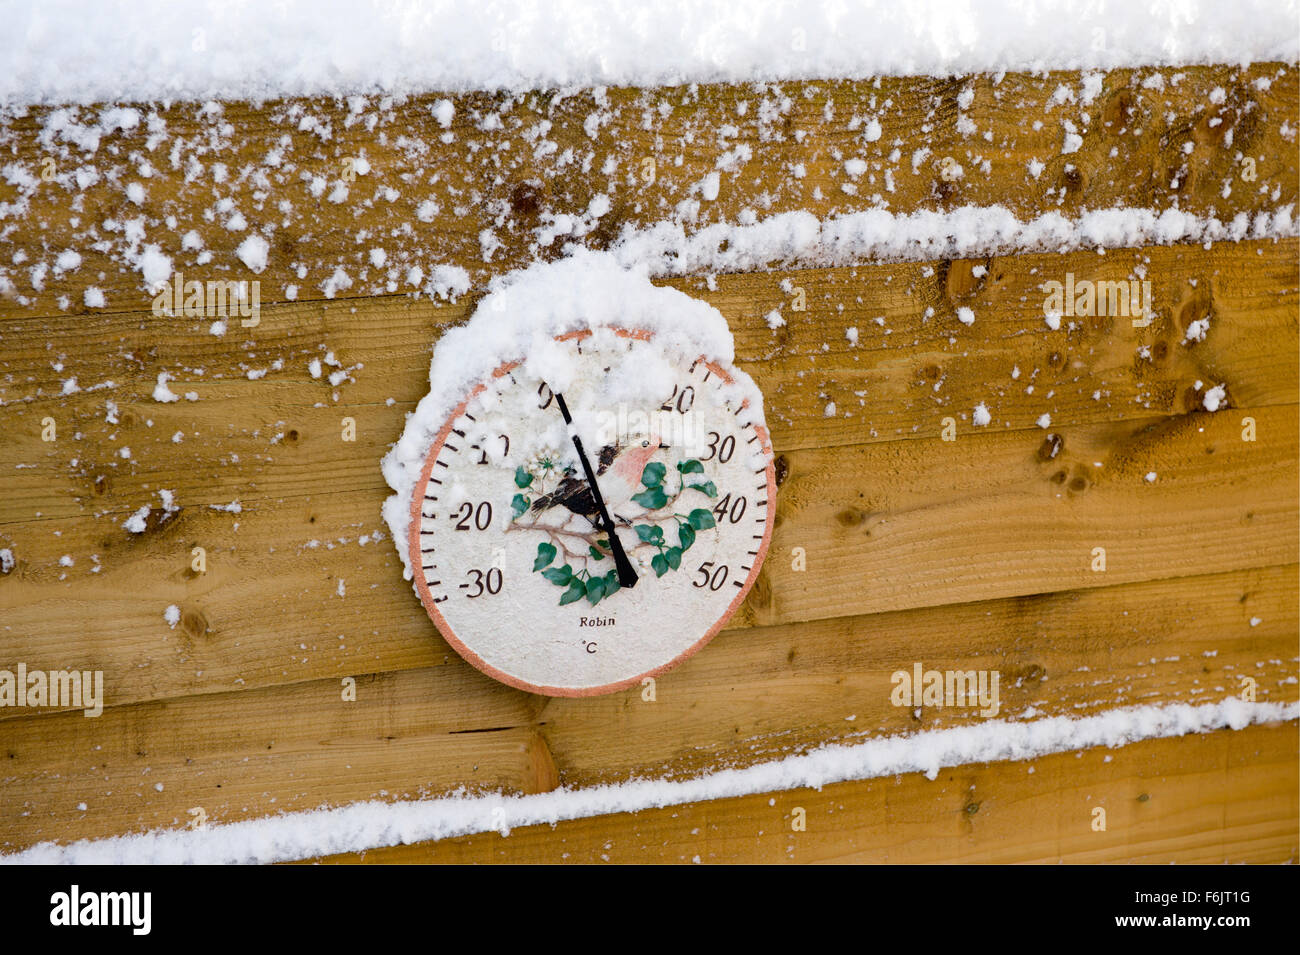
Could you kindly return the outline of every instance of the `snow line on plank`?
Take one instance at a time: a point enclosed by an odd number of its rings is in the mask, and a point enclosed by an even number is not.
[[[736,4],[721,0],[550,0],[546,3],[497,0],[278,0],[270,4],[212,4],[195,0],[46,0],[9,5],[0,39],[0,104],[45,104],[204,99],[544,88],[604,85],[669,86],[695,82],[739,82],[905,75],[949,76],[976,72],[1066,70],[1300,60],[1297,0],[1154,0],[1148,3],[1111,4],[1089,0],[916,0],[912,3],[762,0]]]
[[[750,271],[775,267],[842,267],[866,261],[922,261],[1002,254],[1131,248],[1199,241],[1208,248],[1213,242],[1290,238],[1300,235],[1300,226],[1290,203],[1272,212],[1240,213],[1227,222],[1170,209],[1117,208],[1088,211],[1073,219],[1053,212],[1023,222],[1004,206],[966,206],[945,212],[920,211],[903,215],[878,208],[822,219],[803,211],[782,213],[748,225],[725,223],[710,225],[688,234],[680,222],[671,220],[640,228],[626,227],[610,251],[624,267],[645,266],[654,276],[678,276],[696,272]],[[566,253],[580,247],[570,242]]]
[[[165,830],[65,844],[46,842],[0,858],[3,864],[237,864],[281,862],[498,831],[507,837],[512,828],[802,788],[817,789],[835,783],[919,772],[934,780],[942,768],[970,763],[1017,761],[1100,746],[1117,748],[1136,742],[1300,718],[1300,703],[1248,703],[1231,696],[1218,703],[1119,708],[1090,717],[1053,717],[1024,722],[992,721],[974,725],[823,746],[809,753],[680,781],[635,779],[624,783],[522,796],[452,794],[440,798],[393,803],[373,801],[212,826],[196,830]]]

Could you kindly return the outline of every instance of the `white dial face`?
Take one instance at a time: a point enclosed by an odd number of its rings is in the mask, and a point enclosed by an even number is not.
[[[481,670],[510,685],[550,695],[579,696],[618,690],[668,668],[697,650],[722,627],[750,590],[765,556],[775,513],[775,482],[769,438],[725,368],[704,360],[672,362],[647,335],[604,331],[547,342],[552,353],[504,366],[452,413],[428,453],[411,505],[410,557],[420,598],[441,632],[459,653]]]

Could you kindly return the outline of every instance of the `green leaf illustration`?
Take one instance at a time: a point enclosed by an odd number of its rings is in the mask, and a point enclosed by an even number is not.
[[[561,597],[558,605],[563,606],[578,600],[585,595],[585,587],[581,581],[575,581]]]
[[[656,542],[663,540],[663,533],[662,528],[654,525],[643,525],[635,525],[635,530],[640,540],[644,542]]]
[[[535,477],[521,466],[516,468],[514,479],[516,486],[522,489],[530,486]]]
[[[663,507],[667,502],[667,497],[661,487],[652,487],[632,497],[633,501],[644,508],[652,511]]]
[[[668,561],[665,556],[661,554],[656,554],[652,560],[652,567],[657,577],[661,577],[670,570]]]
[[[594,546],[590,546],[589,551],[590,555],[593,559],[598,561],[604,559],[604,554]]]
[[[538,571],[549,565],[555,558],[557,551],[555,545],[548,542],[543,542],[538,545],[536,558],[533,567],[534,572]]]
[[[622,588],[618,579],[617,570],[609,570],[603,577],[605,588],[605,596],[607,597]]]
[[[693,484],[688,486],[700,491],[710,497],[717,497],[717,489],[715,485],[711,480],[702,484]]]
[[[658,487],[662,484],[666,471],[666,465],[659,462],[653,462],[646,465],[641,476],[641,483],[648,488],[653,488]]]
[[[572,567],[566,563],[562,568],[552,568],[542,572],[545,578],[555,584],[560,586],[564,586],[570,583],[573,578]]]
[[[676,547],[669,548],[664,552],[664,556],[667,561],[670,568],[674,570],[679,569],[681,562],[682,552],[681,548]]]
[[[679,472],[683,474],[698,473],[704,473],[704,466],[699,460],[693,459],[688,459],[678,463],[676,467]]]
[[[696,530],[702,530],[712,528],[716,526],[716,522],[712,513],[708,509],[699,508],[691,511],[687,518],[691,527]]]
[[[530,500],[517,492],[512,499],[512,518],[518,518],[527,510],[530,505]]]
[[[684,552],[690,548],[694,542],[696,537],[694,528],[687,522],[678,524],[679,549]]]
[[[605,577],[592,577],[586,583],[586,598],[593,606],[599,602],[605,594]]]

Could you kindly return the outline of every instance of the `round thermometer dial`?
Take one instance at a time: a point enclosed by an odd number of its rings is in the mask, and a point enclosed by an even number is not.
[[[556,696],[585,696],[617,690],[664,671],[699,650],[738,609],[760,572],[775,514],[775,478],[769,437],[729,370],[709,360],[668,361],[647,333],[621,332],[598,335],[582,331],[557,340],[565,365],[563,389],[522,361],[502,365],[451,413],[428,452],[412,498],[409,555],[418,594],[439,631],[464,658],[490,676],[520,689]],[[643,367],[656,368],[654,397],[610,403],[610,377]]]

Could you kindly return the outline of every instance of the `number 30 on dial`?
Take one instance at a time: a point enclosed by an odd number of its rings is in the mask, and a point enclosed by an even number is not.
[[[480,670],[511,686],[547,695],[582,696],[617,691],[674,666],[702,648],[737,610],[756,580],[769,543],[775,512],[775,480],[769,436],[728,369],[704,359],[671,363],[674,381],[642,407],[602,408],[608,419],[579,450],[572,435],[594,433],[590,422],[568,421],[591,410],[585,392],[597,387],[612,365],[663,357],[649,334],[626,332],[598,336],[581,331],[559,339],[577,369],[562,394],[526,372],[522,361],[503,365],[452,412],[428,452],[412,497],[409,554],[419,596],[434,623],[457,652]]]

